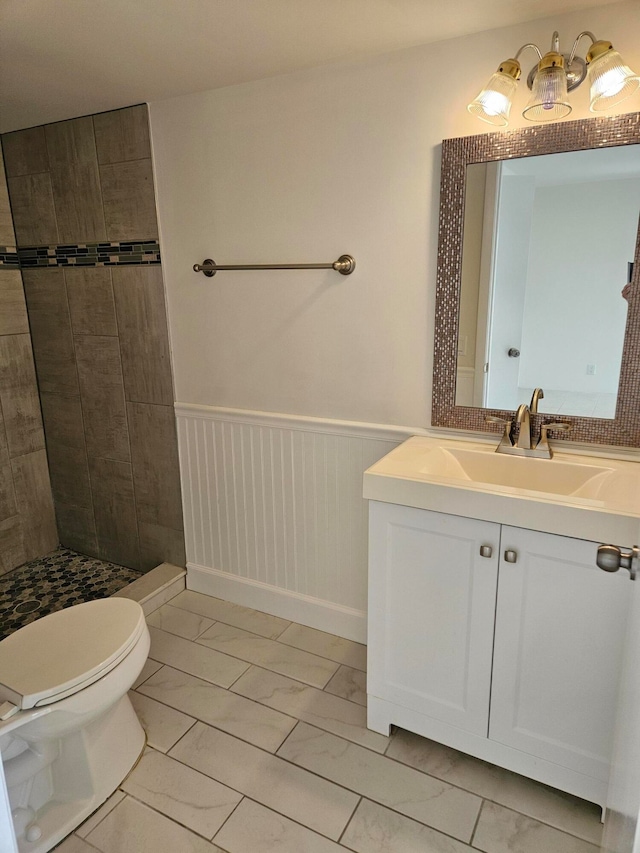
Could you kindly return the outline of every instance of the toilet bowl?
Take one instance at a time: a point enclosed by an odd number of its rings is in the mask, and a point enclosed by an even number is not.
[[[0,642],[0,750],[19,853],[45,853],[66,836],[111,795],[136,763],[145,746],[145,736],[127,694],[146,662],[150,640],[142,608],[137,602],[123,598],[112,598],[76,605],[32,622]]]

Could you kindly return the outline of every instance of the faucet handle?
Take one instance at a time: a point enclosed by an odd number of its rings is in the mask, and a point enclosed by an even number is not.
[[[546,437],[548,431],[551,430],[559,432],[568,432],[572,429],[572,425],[570,423],[562,422],[550,422],[541,424],[541,433],[543,437]]]
[[[505,444],[512,445],[511,432],[512,424],[512,420],[508,418],[504,418],[497,416],[490,415],[485,417],[485,421],[488,423],[494,423],[504,425],[504,430],[499,447]]]
[[[551,430],[567,433],[572,429],[572,425],[564,422],[550,422],[541,424],[540,433],[540,439],[538,443],[538,448],[542,451],[548,451],[549,455],[552,459],[553,453],[548,441],[548,431]]]

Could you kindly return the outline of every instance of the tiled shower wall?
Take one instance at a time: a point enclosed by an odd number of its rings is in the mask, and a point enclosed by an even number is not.
[[[27,302],[59,534],[63,546],[145,571],[164,561],[184,565],[184,540],[169,348],[164,293],[157,241],[158,237],[146,106],[139,106],[5,134],[2,138],[10,197]]]
[[[0,574],[56,548],[58,543],[36,379],[22,280],[18,265],[13,228],[2,159],[0,154],[0,314]]]

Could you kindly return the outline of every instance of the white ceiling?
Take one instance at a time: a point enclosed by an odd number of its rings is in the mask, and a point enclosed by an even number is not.
[[[254,80],[331,62],[367,56],[546,17],[552,14],[612,3],[617,0],[562,0],[561,9],[557,0],[339,0],[0,0],[0,132],[132,104]]]

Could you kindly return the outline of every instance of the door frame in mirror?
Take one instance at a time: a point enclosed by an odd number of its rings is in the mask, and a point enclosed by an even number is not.
[[[509,418],[514,412],[455,405],[458,335],[462,261],[465,179],[467,164],[508,160],[525,157],[640,143],[640,113],[631,113],[613,117],[593,118],[502,132],[443,140],[437,268],[432,405],[432,426],[496,433],[502,429],[486,423],[487,415]],[[634,259],[633,287],[629,302],[615,417],[611,419],[561,416],[572,428],[566,439],[574,442],[633,447],[640,445],[640,290],[640,221]],[[535,430],[549,415],[539,414],[533,417]]]

